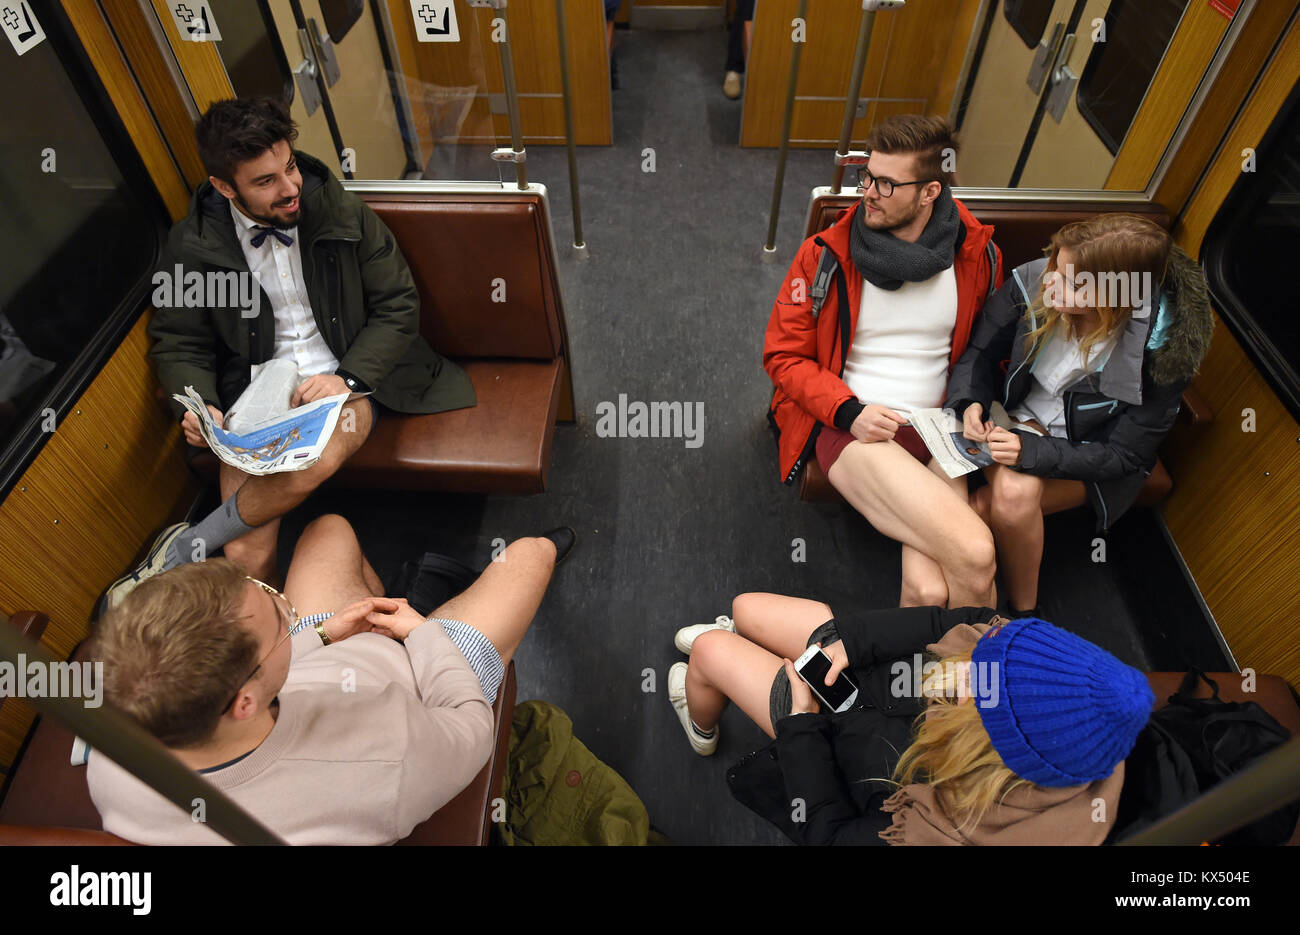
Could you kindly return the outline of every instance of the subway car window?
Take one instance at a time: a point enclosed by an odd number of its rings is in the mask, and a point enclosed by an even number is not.
[[[293,76],[288,56],[300,50],[295,42],[291,52],[283,46],[276,32],[268,0],[229,0],[221,5],[220,40],[214,42],[235,93],[241,97],[268,96],[290,102],[294,93]]]
[[[1113,0],[1104,18],[1105,41],[1095,43],[1079,82],[1077,100],[1078,108],[1112,154],[1117,153],[1139,107],[1148,86],[1188,5],[1188,0]]]
[[[89,94],[87,79],[53,35],[21,56],[0,55],[0,82],[12,92],[0,97],[0,124],[5,127],[0,180],[0,201],[5,207],[0,228],[0,360],[0,444],[6,476],[40,432],[41,421],[49,419],[56,389],[85,383],[90,374],[85,371],[120,321],[119,306],[146,276],[158,246],[158,209],[145,188],[127,183],[117,153],[97,127],[108,118]]]
[[[1293,92],[1291,103],[1259,151],[1244,154],[1242,176],[1211,229],[1206,247],[1206,266],[1220,313],[1295,416],[1300,419],[1300,285],[1294,276],[1278,274],[1290,268],[1300,254],[1300,92]]]
[[[1004,0],[1004,13],[1006,18],[1013,26],[1016,32],[1029,48],[1035,48],[1043,38],[1052,14],[1055,0]]]

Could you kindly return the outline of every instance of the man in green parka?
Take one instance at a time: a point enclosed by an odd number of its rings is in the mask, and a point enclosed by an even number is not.
[[[172,227],[155,285],[155,313],[149,328],[159,380],[168,395],[195,388],[218,422],[251,380],[255,366],[276,358],[296,362],[300,383],[290,403],[295,406],[345,392],[351,393],[321,459],[309,469],[253,477],[221,464],[222,506],[197,524],[171,526],[156,539],[142,564],[108,588],[106,606],[115,607],[140,581],[185,562],[199,560],[219,548],[254,578],[274,579],[278,519],[299,504],[363,444],[383,408],[406,413],[433,413],[475,405],[474,390],[465,372],[433,350],[419,333],[419,298],[410,272],[390,231],[357,195],[346,192],[322,162],[292,148],[298,132],[282,103],[264,98],[213,103],[196,127],[199,152],[210,178],[194,192],[189,215]],[[196,417],[174,404],[189,444],[205,446]]]

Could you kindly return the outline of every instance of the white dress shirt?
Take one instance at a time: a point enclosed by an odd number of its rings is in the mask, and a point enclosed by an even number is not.
[[[259,283],[271,302],[275,325],[273,358],[293,360],[297,365],[300,380],[322,373],[334,373],[339,363],[319,332],[310,304],[302,268],[297,226],[283,230],[294,242],[288,247],[272,234],[267,235],[260,247],[251,246],[252,237],[261,232],[252,229],[259,223],[245,216],[231,201],[230,209],[235,221],[235,229],[251,274]]]
[[[1117,340],[1116,333],[1092,345],[1088,361],[1084,361],[1080,343],[1074,336],[1057,334],[1048,338],[1032,367],[1033,378],[1028,391],[1019,406],[1008,414],[1020,421],[1034,419],[1046,428],[1052,437],[1067,438],[1064,391],[1088,375],[1100,371],[1108,360]]]

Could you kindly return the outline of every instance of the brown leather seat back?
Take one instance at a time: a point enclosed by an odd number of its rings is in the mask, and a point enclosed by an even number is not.
[[[519,192],[486,199],[480,194],[433,193],[416,195],[366,194],[362,196],[396,237],[419,290],[422,317],[421,333],[438,352],[449,357],[552,359],[562,354],[563,341],[558,283],[553,261],[554,251],[540,192]]]
[[[1100,213],[1129,213],[1148,218],[1168,230],[1171,220],[1164,207],[1155,203],[1139,201],[1016,201],[981,197],[977,194],[965,198],[959,192],[958,197],[979,221],[995,226],[994,240],[1003,254],[1004,270],[1008,271],[1014,267],[1040,257],[1052,234],[1067,223],[1088,218]],[[805,237],[809,237],[831,225],[860,199],[860,193],[842,192],[837,195],[824,194],[816,197],[811,205]]]

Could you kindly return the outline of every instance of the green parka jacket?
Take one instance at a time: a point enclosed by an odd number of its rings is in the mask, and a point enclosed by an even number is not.
[[[404,413],[431,413],[473,406],[477,400],[465,371],[433,350],[420,334],[419,298],[412,276],[391,232],[358,196],[344,190],[323,163],[304,153],[295,153],[302,176],[301,217],[297,230],[309,301],[319,332],[339,362],[338,370],[352,377],[382,405]],[[165,392],[182,393],[190,385],[207,401],[225,412],[250,381],[250,366],[272,358],[275,329],[270,299],[261,291],[257,317],[246,317],[237,290],[221,290],[225,303],[208,304],[216,290],[207,290],[203,301],[164,305],[156,300],[166,289],[155,289],[155,312],[148,330],[154,343],[150,352]],[[178,266],[182,275],[237,272],[248,276],[248,267],[234,228],[228,201],[207,180],[194,192],[189,215],[171,228],[156,284],[172,281]],[[178,419],[185,410],[173,402]]]

